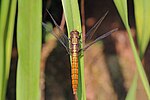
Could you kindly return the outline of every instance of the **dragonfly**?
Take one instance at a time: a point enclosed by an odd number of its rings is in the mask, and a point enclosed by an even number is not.
[[[53,31],[50,31],[50,32],[53,36],[57,38],[57,39],[65,48],[69,55],[71,55],[71,62],[72,60],[71,67],[71,74],[72,84],[73,94],[75,95],[77,93],[78,83],[78,74],[79,62],[80,52],[83,51],[87,50],[90,46],[102,39],[107,37],[114,32],[118,30],[118,28],[116,28],[112,30],[106,33],[105,33],[97,38],[93,41],[87,44],[86,44],[82,49],[80,44],[83,43],[80,40],[81,37],[79,31],[75,29],[70,32],[70,38],[68,38],[65,34],[61,34],[61,36],[57,34]],[[86,34],[85,36],[85,40],[87,41],[91,40],[91,39],[98,28],[108,13],[108,10],[96,23]],[[46,9],[47,12],[51,18],[53,22],[58,29],[60,33],[64,33],[63,32],[49,11]],[[48,25],[43,22],[42,25],[46,28],[47,26]]]

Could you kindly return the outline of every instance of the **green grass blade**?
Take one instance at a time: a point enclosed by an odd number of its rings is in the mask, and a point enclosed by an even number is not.
[[[3,36],[4,38],[4,34],[0,32],[0,49],[1,47],[0,52],[0,100],[2,100],[3,94],[3,87],[4,73],[4,58],[5,60],[4,55],[4,41]],[[1,32],[2,29],[0,29]],[[1,25],[0,27],[1,28]]]
[[[6,79],[8,79],[9,75],[8,77],[9,73],[8,75],[9,72],[11,56],[12,46],[13,35],[15,22],[16,8],[17,4],[17,0],[13,0],[11,3],[10,11],[9,18],[7,34],[6,41]]]
[[[114,2],[121,17],[123,22],[125,25],[125,27],[128,26],[128,18],[127,14],[128,16],[127,11],[127,0],[114,0]]]
[[[136,19],[134,20],[136,20],[137,36],[138,43],[139,47],[140,58],[142,58],[148,45],[150,38],[150,30],[149,25],[150,21],[149,16],[150,18],[150,10],[149,12],[150,6],[150,0],[134,0],[135,15]]]
[[[6,38],[5,38],[7,34],[7,26],[8,28],[7,23],[8,23],[7,21],[9,10],[10,5],[10,1],[8,0],[1,0],[0,3],[0,100],[4,100],[5,99],[5,95],[6,87],[5,89],[6,85],[6,79],[5,81],[6,76],[5,75],[9,73],[6,73],[6,56],[5,52],[6,53],[5,49],[6,43],[5,45]]]
[[[68,36],[70,36],[70,32],[75,29],[76,30],[80,31],[78,32],[81,33],[81,25],[80,16],[78,4],[78,0],[62,0],[62,3],[64,11],[66,21],[67,25],[68,32]],[[84,57],[80,57],[79,60],[79,82],[77,94],[79,100],[86,100],[86,95],[85,86],[84,71]],[[80,34],[81,36],[81,42],[82,40],[82,34]],[[82,45],[81,43],[81,47],[83,47]]]
[[[131,85],[131,88],[130,88],[127,96],[125,100],[136,100],[136,96],[137,84],[138,78],[138,74],[136,73],[133,79],[133,81]]]
[[[17,0],[14,0],[10,2],[9,17],[7,21],[7,27],[5,31],[5,74],[4,87],[3,85],[4,91],[3,89],[4,95],[5,95],[7,87],[7,82],[9,77],[10,63],[11,57],[12,45],[13,35],[15,22],[16,8],[17,4]]]
[[[42,36],[41,38],[42,28],[42,0],[18,0],[18,14],[17,33],[17,37],[18,53],[19,57],[18,61],[17,78],[17,100],[40,100],[40,84],[39,86],[40,80],[39,82],[40,76],[40,64],[41,46],[41,42]]]
[[[146,75],[141,62],[137,52],[136,49],[133,38],[132,37],[130,29],[128,22],[127,6],[127,0],[114,0],[114,2],[122,19],[127,30],[130,42],[134,57],[137,67],[138,72],[140,76],[144,87],[148,97],[150,100],[150,88],[147,77],[146,76]],[[130,91],[129,93],[131,93]]]

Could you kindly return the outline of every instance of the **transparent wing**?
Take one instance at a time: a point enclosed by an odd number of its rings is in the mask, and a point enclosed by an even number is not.
[[[67,50],[68,54],[70,54],[69,49],[69,39],[64,33],[54,19],[48,10],[46,8],[46,10],[51,18],[55,25],[58,30],[58,32],[50,31],[49,32],[54,35],[65,48]],[[46,30],[47,25],[44,23],[42,23],[43,26]]]
[[[65,35],[62,36],[63,40],[67,40],[65,41],[69,42],[69,38],[67,37],[61,29],[52,16],[48,10],[46,8],[46,10],[54,23],[57,28],[59,29],[60,33],[63,33]]]
[[[98,28],[101,24],[104,19],[107,15],[109,11],[108,11],[102,16],[104,17],[101,17],[91,29],[86,33],[85,40],[88,41],[91,39]]]
[[[64,33],[51,31],[48,30],[48,32],[52,34],[57,40],[59,40],[60,43],[64,46],[68,53],[69,54],[70,54],[69,47],[69,39],[65,37],[67,37]],[[42,22],[42,26],[46,29],[47,26],[48,28],[47,24],[46,24]]]
[[[114,29],[102,35],[93,41],[84,46],[82,50],[84,51],[89,47],[98,41],[104,38],[105,38],[114,32],[118,30],[118,28]]]

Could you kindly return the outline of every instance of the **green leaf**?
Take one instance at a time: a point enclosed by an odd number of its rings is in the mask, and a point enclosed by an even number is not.
[[[0,35],[2,36],[0,36],[2,41],[0,41],[1,47],[0,56],[1,54],[0,63],[1,64],[0,67],[1,74],[0,77],[0,100],[4,100],[5,99],[7,83],[9,75],[10,63],[11,58],[12,44],[13,35],[14,27],[15,18],[16,10],[17,0],[10,1],[8,0],[2,0],[1,3],[2,4],[1,7],[2,7],[0,13],[0,20],[1,24],[0,29]]]
[[[141,62],[137,52],[136,49],[133,38],[132,37],[131,31],[128,23],[128,19],[127,8],[127,0],[114,0],[114,2],[122,19],[124,23],[125,27],[127,30],[130,42],[131,47],[133,52],[134,57],[137,67],[138,72],[140,76],[144,87],[148,97],[150,100],[150,88],[147,77],[146,76],[146,75]],[[136,92],[135,90],[134,92]],[[132,94],[134,94],[133,92]]]
[[[6,80],[7,80],[9,76],[8,77],[9,73],[10,65],[11,55],[12,47],[13,35],[15,22],[16,10],[17,4],[17,0],[13,0],[12,2],[11,0],[11,4],[9,16],[8,22],[9,20],[8,25],[7,31],[6,42],[6,50],[5,48],[6,52]]]
[[[7,22],[8,10],[10,5],[9,4],[9,0],[3,0],[1,1],[0,10],[0,100],[4,100],[5,94],[3,91],[4,91],[4,85],[5,81],[4,83],[5,77],[5,42],[3,41],[5,41],[4,37],[5,35],[5,31]]]
[[[125,27],[128,26],[128,16],[127,12],[128,14],[127,9],[127,0],[114,0],[114,2],[121,17],[123,22],[125,25]]]
[[[136,73],[133,79],[133,81],[128,93],[128,94],[125,100],[136,100],[136,96],[137,84],[138,78],[138,74]]]
[[[136,19],[135,18],[136,22],[137,36],[137,37],[139,48],[140,58],[142,59],[143,56],[148,45],[150,38],[150,30],[149,25],[150,21],[149,16],[150,18],[150,10],[149,12],[150,6],[150,0],[134,0],[135,15]]]
[[[41,43],[42,35],[41,37],[42,29],[42,0],[18,0],[18,14],[17,33],[18,56],[18,60],[17,79],[17,100],[40,100],[40,77],[40,63],[41,47]]]
[[[64,11],[66,21],[67,25],[68,32],[68,36],[70,36],[70,32],[73,30],[77,30],[78,32],[81,33],[81,23],[79,9],[78,4],[78,0],[62,0],[62,3]],[[80,57],[79,60],[79,81],[77,95],[79,100],[86,100],[86,95],[85,86],[84,71],[84,57]],[[79,34],[81,35],[81,40],[79,41],[82,41],[82,36],[83,35]],[[83,47],[82,43],[81,46],[82,47]],[[71,59],[71,56],[70,57]]]
[[[4,74],[5,68],[5,57],[4,52],[5,54],[4,47],[4,42],[5,38],[4,40],[5,29],[6,21],[6,17],[8,13],[9,1],[7,0],[6,1],[4,0],[2,1],[1,2],[0,9],[1,7],[0,12],[0,100],[3,100],[4,99],[4,95],[3,91],[4,89],[3,88],[5,76],[4,77],[5,72]],[[5,6],[5,10],[4,8]]]

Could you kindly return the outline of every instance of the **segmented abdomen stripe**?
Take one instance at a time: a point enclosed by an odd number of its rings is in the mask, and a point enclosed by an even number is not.
[[[72,69],[71,73],[72,79],[72,84],[73,92],[75,95],[77,90],[78,84],[78,54],[77,53],[73,53],[72,56]]]

